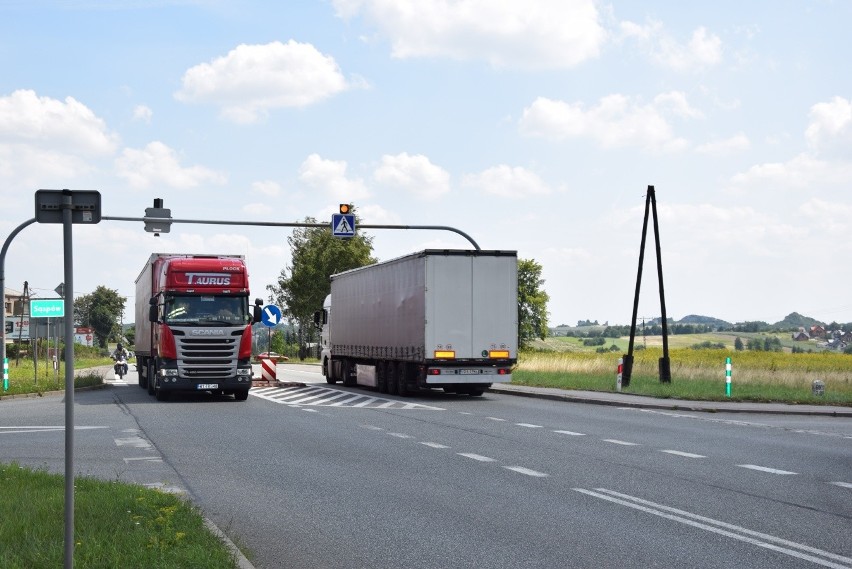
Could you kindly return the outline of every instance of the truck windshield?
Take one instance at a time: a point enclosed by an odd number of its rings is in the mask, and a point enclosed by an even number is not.
[[[164,319],[165,323],[206,325],[211,324],[236,325],[246,325],[250,320],[248,310],[247,297],[204,295],[195,295],[191,296],[180,296],[166,297],[164,307]]]

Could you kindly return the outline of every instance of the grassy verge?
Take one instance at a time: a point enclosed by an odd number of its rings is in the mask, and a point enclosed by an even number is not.
[[[75,478],[75,541],[74,566],[82,568],[145,567],[172,568],[198,567],[231,569],[238,566],[232,552],[204,526],[203,518],[196,508],[178,496],[125,483],[100,481],[90,478]],[[13,465],[0,465],[0,533],[3,545],[0,549],[0,567],[12,569],[63,566],[64,550],[64,481],[63,476]]]
[[[842,354],[744,353],[734,353],[721,350],[671,350],[672,383],[660,384],[657,368],[661,350],[649,349],[636,352],[632,380],[624,392],[664,398],[697,400],[781,402],[799,404],[818,404],[852,406],[852,357]],[[616,391],[616,363],[621,354],[600,354],[588,352],[522,352],[512,382],[521,385],[602,391]],[[729,399],[725,394],[725,357],[733,359],[732,394]],[[818,379],[825,383],[824,396],[812,395],[812,382]]]
[[[65,386],[65,368],[64,361],[54,373],[52,366],[46,369],[44,363],[40,362],[38,368],[34,367],[32,360],[21,360],[18,365],[13,358],[9,363],[9,374],[8,389],[3,389],[2,380],[0,380],[0,398],[7,395],[30,394],[35,393],[40,394],[51,391],[64,390]],[[78,388],[102,384],[102,377],[93,373],[87,373],[85,369],[101,366],[111,366],[114,362],[108,358],[83,358],[75,360],[75,387]]]

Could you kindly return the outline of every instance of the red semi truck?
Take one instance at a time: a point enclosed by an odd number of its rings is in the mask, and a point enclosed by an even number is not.
[[[231,394],[239,401],[246,400],[252,384],[251,352],[252,344],[252,324],[260,320],[260,298],[250,310],[248,275],[244,257],[240,255],[200,255],[155,253],[149,258],[136,281],[135,321],[136,325],[135,347],[139,384],[158,400],[165,400],[172,391],[208,391],[221,394]]]

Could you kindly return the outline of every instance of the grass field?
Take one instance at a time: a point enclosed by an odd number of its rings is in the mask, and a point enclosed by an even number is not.
[[[659,383],[658,365],[663,350],[649,347],[635,352],[632,382],[625,392],[684,399],[725,400],[725,358],[732,357],[732,400],[777,401],[792,403],[852,405],[852,356],[830,352],[794,354],[783,352],[762,352],[723,350],[698,350],[670,347],[671,384]],[[598,353],[575,342],[565,342],[574,338],[558,338],[572,348],[560,351],[528,351],[521,354],[513,378],[513,384],[605,391],[615,391],[617,362],[624,352]],[[812,395],[812,384],[816,379],[825,382],[825,395]],[[701,341],[711,339],[703,333]]]
[[[42,393],[65,389],[65,367],[64,361],[54,373],[52,366],[46,369],[42,361],[36,370],[32,360],[21,359],[17,365],[14,359],[10,359],[8,385],[6,389],[0,384],[0,399],[4,396],[32,393]],[[75,388],[85,387],[102,383],[102,377],[84,371],[88,368],[100,366],[111,366],[114,362],[108,358],[83,358],[75,361]]]

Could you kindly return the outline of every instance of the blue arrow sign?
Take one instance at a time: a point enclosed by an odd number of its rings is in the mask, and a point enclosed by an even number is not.
[[[355,214],[332,214],[332,233],[334,237],[349,238],[354,237],[355,233]]]
[[[261,320],[262,324],[268,327],[274,327],[281,321],[282,315],[281,309],[274,305],[269,305],[264,307],[261,314]]]

